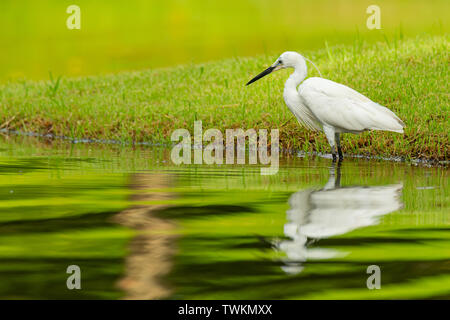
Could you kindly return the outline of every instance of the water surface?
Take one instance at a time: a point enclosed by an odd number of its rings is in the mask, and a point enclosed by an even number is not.
[[[282,158],[278,175],[261,176],[258,166],[176,166],[170,163],[167,150],[160,148],[136,148],[113,145],[79,144],[20,137],[2,137],[0,143],[0,298],[127,299],[311,299],[450,298],[450,258],[448,169],[411,166],[401,163],[347,159],[341,166],[333,166],[328,159]],[[75,264],[81,267],[81,290],[68,290],[66,267]],[[369,265],[378,265],[381,271],[381,290],[369,290],[366,285]]]

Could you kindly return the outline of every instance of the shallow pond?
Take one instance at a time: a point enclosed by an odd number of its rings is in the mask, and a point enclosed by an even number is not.
[[[136,148],[113,145],[77,144],[22,137],[1,137],[0,145],[0,298],[163,299],[307,299],[450,298],[450,238],[448,169],[417,167],[401,163],[347,159],[340,167],[332,165],[329,159],[281,158],[279,174],[262,177],[258,166],[175,166],[169,160],[168,151],[162,148]],[[69,265],[78,265],[81,271],[81,290],[68,290],[66,284]],[[368,266],[379,266],[381,289],[368,289]]]

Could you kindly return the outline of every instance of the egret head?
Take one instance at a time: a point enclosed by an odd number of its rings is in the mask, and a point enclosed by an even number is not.
[[[296,68],[301,63],[305,64],[303,56],[296,52],[291,51],[287,51],[280,55],[272,65],[268,68],[249,81],[246,85],[248,85],[275,71],[282,69],[289,68]]]

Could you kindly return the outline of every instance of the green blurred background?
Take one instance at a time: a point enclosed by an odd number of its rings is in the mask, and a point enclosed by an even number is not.
[[[323,47],[326,41],[329,45],[350,43],[359,37],[369,41],[382,41],[394,37],[407,37],[419,34],[442,34],[448,32],[449,0],[360,1],[354,0],[341,1],[331,0],[236,0],[218,1],[196,0],[134,0],[122,1],[100,0],[43,0],[1,0],[0,5],[0,59],[0,81],[26,79],[49,79],[49,72],[56,76],[76,76],[169,66],[178,64],[195,63],[230,57],[263,54],[274,54],[287,50],[304,51]],[[381,30],[368,30],[366,26],[367,15],[366,8],[373,3],[381,7]],[[81,30],[69,30],[66,26],[67,6],[77,4],[81,9]]]

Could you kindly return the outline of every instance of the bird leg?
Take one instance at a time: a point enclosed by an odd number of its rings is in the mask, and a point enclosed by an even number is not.
[[[332,148],[332,161],[335,162],[337,161],[337,157],[336,153],[335,148]]]
[[[343,159],[343,155],[340,142],[340,135],[339,133],[335,133],[335,138],[338,152],[339,160],[340,161],[344,160]]]
[[[336,162],[337,159],[336,142],[335,140],[336,136],[334,129],[334,128],[327,126],[323,126],[323,130],[330,145],[332,154],[333,162]]]

